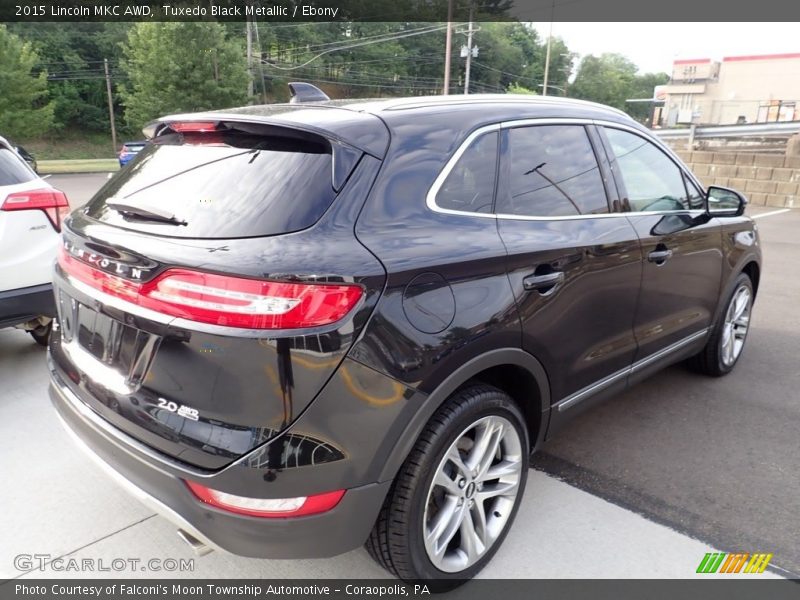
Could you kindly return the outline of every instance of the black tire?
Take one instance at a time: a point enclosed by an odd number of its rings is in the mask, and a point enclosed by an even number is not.
[[[741,356],[741,352],[735,357],[732,363],[728,364],[723,360],[722,344],[726,315],[733,299],[744,286],[750,293],[751,302],[754,297],[752,283],[748,275],[741,272],[736,279],[732,290],[725,300],[724,308],[720,312],[706,345],[701,352],[687,360],[687,365],[695,372],[714,377],[720,377],[731,372]],[[743,342],[746,342],[746,334]]]
[[[397,475],[365,546],[370,555],[389,572],[404,581],[427,581],[432,591],[445,591],[457,587],[477,574],[490,560],[502,543],[515,518],[524,490],[527,476],[529,448],[528,433],[525,421],[518,407],[508,395],[495,387],[483,384],[476,384],[460,389],[443,404],[429,421]],[[503,530],[480,558],[468,568],[455,573],[441,571],[430,561],[423,539],[424,517],[429,488],[445,453],[466,428],[487,416],[501,417],[510,422],[518,434],[521,445],[521,472],[515,500]]]
[[[52,325],[53,321],[51,320],[47,325],[41,326],[36,329],[28,331],[36,342],[38,344],[44,347],[48,347],[49,339],[52,329]]]

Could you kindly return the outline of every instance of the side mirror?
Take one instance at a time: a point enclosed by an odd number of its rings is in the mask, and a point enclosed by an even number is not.
[[[709,214],[716,217],[739,216],[743,214],[747,204],[747,199],[740,193],[732,189],[715,186],[710,186],[707,191],[707,205]]]

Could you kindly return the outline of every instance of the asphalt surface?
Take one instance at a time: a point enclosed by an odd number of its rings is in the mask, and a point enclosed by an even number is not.
[[[46,180],[54,187],[62,191],[66,194],[71,207],[73,209],[83,206],[109,178],[109,173],[91,173],[87,174],[57,174],[46,176]]]
[[[361,549],[328,559],[283,561],[250,559],[217,552],[197,559],[176,534],[176,527],[153,513],[120,488],[75,445],[62,428],[48,398],[44,348],[37,346],[23,331],[0,329],[0,382],[4,383],[0,404],[0,462],[5,485],[0,498],[0,580],[11,578],[173,577],[178,578],[387,578],[386,573]],[[694,573],[705,553],[718,550],[542,473],[531,470],[526,491],[512,530],[496,556],[479,576],[487,578],[683,578],[698,576]],[[152,559],[166,565],[166,559],[195,561],[190,570],[168,571],[151,566]],[[41,554],[48,563],[42,569],[34,562],[29,557]],[[64,571],[67,559],[88,567]],[[773,572],[760,575],[732,575],[728,577],[774,577]],[[63,556],[62,564],[50,561]]]
[[[800,577],[800,375],[797,352],[800,347],[800,313],[795,309],[800,292],[800,210],[759,218],[766,262],[747,345],[736,371],[727,377],[711,380],[675,366],[579,417],[538,455],[517,521],[502,549],[482,575],[486,577],[691,577],[704,552],[771,552],[778,575]],[[0,577],[39,576],[13,567],[13,556],[28,552],[81,558],[128,557],[192,557],[175,535],[174,527],[128,497],[78,451],[59,426],[46,394],[47,381],[43,350],[21,331],[0,329],[0,432],[5,442],[0,449],[0,463],[8,485],[0,499]],[[309,561],[259,561],[216,553],[198,560],[194,572],[165,575],[203,577],[382,577],[383,573],[361,549],[333,559]],[[83,205],[107,179],[107,174],[50,176],[49,182],[67,193],[73,208]],[[56,573],[45,571],[45,575],[93,576],[89,573]],[[115,574],[159,576],[126,570]],[[756,208],[753,214],[767,214],[774,209]]]
[[[582,489],[731,552],[774,552],[773,564],[800,576],[800,354],[800,210],[757,218],[764,254],[764,266],[745,349],[734,372],[718,380],[694,374],[682,366],[674,366],[578,417],[544,448],[535,461],[535,466]],[[763,214],[776,210],[758,207],[752,214]]]

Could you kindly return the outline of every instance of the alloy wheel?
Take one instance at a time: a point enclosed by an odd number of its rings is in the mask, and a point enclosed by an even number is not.
[[[476,421],[462,432],[450,446],[436,469],[427,497],[423,521],[423,538],[428,557],[436,568],[444,572],[455,573],[472,566],[488,551],[503,532],[512,513],[519,490],[522,473],[522,444],[517,430],[507,419],[497,416],[487,416]]]
[[[722,334],[720,340],[720,356],[723,363],[727,368],[735,363],[742,351],[748,331],[752,304],[752,294],[748,286],[742,285],[735,292],[729,304],[725,317]]]

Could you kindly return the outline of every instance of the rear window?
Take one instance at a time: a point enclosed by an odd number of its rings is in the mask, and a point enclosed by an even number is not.
[[[265,236],[293,232],[312,226],[333,202],[336,194],[332,186],[332,157],[330,144],[322,137],[299,137],[259,136],[238,132],[196,134],[171,134],[158,137],[139,152],[127,169],[108,182],[91,200],[86,210],[89,217],[115,226],[167,236],[190,238],[232,238]],[[107,200],[128,205],[154,207],[172,214],[180,225],[165,223],[113,209],[106,204]]]
[[[30,181],[37,177],[27,167],[21,158],[14,151],[3,146],[0,146],[0,185],[11,185],[23,183]]]

